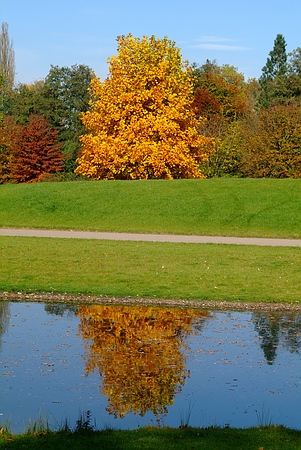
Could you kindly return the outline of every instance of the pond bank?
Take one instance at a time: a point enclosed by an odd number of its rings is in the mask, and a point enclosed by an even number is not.
[[[115,305],[142,305],[159,306],[206,309],[215,310],[252,311],[289,311],[296,312],[301,311],[301,305],[298,300],[295,304],[289,303],[262,303],[238,302],[220,301],[198,300],[168,299],[137,298],[131,297],[107,297],[97,296],[64,294],[50,293],[36,293],[14,292],[0,292],[0,300],[29,302],[58,303],[78,303]]]

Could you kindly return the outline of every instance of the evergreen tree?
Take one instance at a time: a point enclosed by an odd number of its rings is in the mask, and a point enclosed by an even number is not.
[[[275,39],[274,44],[273,50],[269,54],[266,64],[262,70],[263,73],[261,78],[274,79],[278,76],[282,76],[286,74],[287,70],[287,66],[286,41],[282,34],[278,34]]]
[[[284,99],[288,97],[287,84],[287,72],[288,68],[287,63],[286,42],[284,37],[280,33],[275,38],[273,50],[269,54],[266,64],[262,69],[262,74],[259,80],[260,86],[259,105],[263,107],[267,107],[271,104],[279,103],[283,103]]]

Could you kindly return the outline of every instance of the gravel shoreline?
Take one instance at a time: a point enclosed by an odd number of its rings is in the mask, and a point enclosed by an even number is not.
[[[31,293],[19,292],[15,293],[7,292],[0,292],[0,300],[8,301],[31,302],[54,303],[83,303],[109,305],[127,305],[132,306],[136,305],[192,308],[210,310],[226,310],[249,311],[278,311],[283,312],[287,311],[296,312],[301,312],[301,305],[298,301],[294,304],[290,303],[261,303],[239,302],[219,301],[197,300],[165,299],[138,298],[128,297],[109,297],[81,295],[46,293]]]

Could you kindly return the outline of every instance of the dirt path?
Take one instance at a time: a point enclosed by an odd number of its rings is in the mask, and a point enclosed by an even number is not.
[[[168,242],[181,243],[205,243],[226,244],[247,245],[270,246],[282,246],[301,247],[301,239],[285,239],[263,238],[226,237],[218,236],[175,235],[163,234],[150,234],[128,233],[78,231],[68,230],[25,229],[13,228],[0,228],[0,236],[14,236],[37,237],[64,238],[89,239],[115,240],[128,241]]]

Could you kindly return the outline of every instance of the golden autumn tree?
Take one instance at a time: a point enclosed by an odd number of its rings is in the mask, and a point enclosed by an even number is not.
[[[198,122],[192,110],[193,92],[193,79],[187,63],[183,62],[179,49],[167,38],[157,39],[153,36],[140,38],[136,38],[130,35],[117,37],[119,55],[111,57],[109,65],[109,76],[102,82],[95,76],[91,82],[92,99],[89,110],[81,117],[87,133],[81,137],[82,149],[81,155],[78,159],[77,173],[96,179],[201,178],[202,174],[199,167],[200,162],[205,162],[213,149],[212,140],[203,136],[198,133]]]
[[[180,392],[188,374],[185,368],[184,343],[184,337],[191,333],[193,320],[197,318],[200,323],[208,317],[209,313],[204,311],[172,309],[138,306],[133,307],[123,306],[80,306],[78,313],[81,321],[79,327],[80,334],[86,345],[86,364],[85,368],[87,375],[97,369],[102,377],[102,390],[104,395],[108,397],[108,405],[107,410],[116,417],[122,418],[125,414],[132,412],[143,416],[146,412],[151,411],[156,415],[166,412],[167,406],[172,405],[175,395]]]

